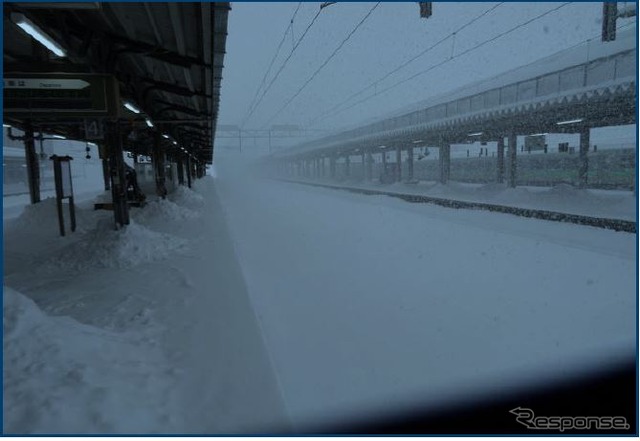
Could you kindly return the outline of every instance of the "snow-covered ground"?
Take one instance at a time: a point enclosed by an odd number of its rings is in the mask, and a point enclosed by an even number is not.
[[[113,230],[112,212],[93,211],[90,202],[78,206],[78,231],[64,238],[58,237],[54,198],[28,208],[18,218],[4,222],[4,429],[6,433],[223,433],[254,431],[287,431],[288,421],[275,379],[226,230],[225,221],[218,208],[212,177],[198,182],[194,191],[182,188],[165,201],[156,201],[132,212],[133,224],[120,231]]]
[[[221,159],[216,176],[199,180],[192,191],[182,188],[165,201],[156,201],[132,212],[133,224],[121,231],[112,230],[112,212],[92,211],[88,201],[78,209],[79,232],[58,238],[54,200],[48,200],[4,222],[5,255],[4,280],[4,432],[184,432],[209,433],[302,431],[339,420],[416,405],[440,403],[602,366],[635,353],[635,235],[493,213],[411,204],[384,196],[367,196],[255,178],[233,161]]]
[[[382,184],[374,181],[368,182],[346,180],[339,183],[334,181],[319,180],[324,184],[381,190],[387,192],[424,195],[428,196],[472,202],[478,202],[532,209],[539,209],[581,215],[626,220],[636,220],[636,197],[632,191],[616,190],[580,189],[567,184],[562,184],[552,187],[521,186],[514,188],[510,188],[505,184],[492,183],[488,184],[478,184],[464,183],[451,181],[445,184],[434,181],[423,181],[413,184],[404,183]]]
[[[292,419],[297,429],[355,415],[368,416],[375,410],[396,410],[415,401],[427,405],[486,391],[503,393],[509,386],[538,381],[612,362],[620,355],[635,356],[635,235],[492,213],[450,209],[424,204],[413,204],[383,196],[367,196],[280,182],[252,182],[243,172],[233,173],[231,163],[219,168],[218,189],[254,306],[258,313]]]

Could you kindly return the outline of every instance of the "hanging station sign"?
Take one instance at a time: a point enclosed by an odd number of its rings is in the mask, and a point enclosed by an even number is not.
[[[32,116],[41,118],[80,117],[117,117],[119,113],[119,87],[115,77],[109,75],[76,73],[5,73],[3,81],[3,92],[4,96],[3,111],[5,115],[20,117]]]

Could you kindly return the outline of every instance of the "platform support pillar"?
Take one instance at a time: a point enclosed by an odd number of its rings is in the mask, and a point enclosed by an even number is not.
[[[192,170],[191,159],[189,155],[188,157],[187,155],[185,164],[186,166],[187,182],[188,188],[192,188],[192,175],[191,168]]]
[[[509,167],[508,186],[515,189],[517,181],[517,136],[514,132],[510,132],[508,136],[508,160]]]
[[[155,131],[154,142],[152,150],[152,164],[153,164],[157,195],[165,199],[167,192],[165,184],[165,156],[161,146],[161,135],[159,131]]]
[[[330,175],[331,179],[335,179],[336,175],[336,158],[334,154],[331,154],[329,161]]]
[[[384,151],[382,153],[382,168],[381,175],[383,175],[386,173],[387,167],[387,153],[388,152]]]
[[[41,202],[40,187],[40,175],[39,160],[35,148],[34,132],[30,122],[28,122],[25,127],[24,144],[28,183],[31,204],[35,204]]]
[[[450,173],[450,144],[442,144],[440,148],[439,156],[440,166],[440,183],[445,184],[449,181]]]
[[[505,169],[504,156],[504,148],[505,146],[504,141],[504,137],[500,136],[497,141],[497,164],[496,162],[497,174],[496,179],[497,183],[504,183],[504,173]]]
[[[366,154],[366,179],[368,180],[372,180],[373,176],[373,166],[374,160],[371,151],[367,151]]]
[[[409,147],[407,151],[408,153],[407,166],[408,164],[408,171],[407,180],[409,181],[413,181],[414,179],[414,149],[413,147]]]
[[[578,184],[579,188],[586,188],[588,181],[588,155],[590,140],[590,131],[589,127],[583,127],[580,133],[579,162],[578,179]]]
[[[177,165],[177,177],[179,185],[184,185],[184,166],[182,156],[183,155],[179,154],[178,155],[176,159]]]
[[[397,147],[396,150],[396,180],[397,182],[401,182],[402,178],[402,161],[401,163],[402,156],[402,152],[401,147]]]
[[[129,214],[127,198],[126,172],[123,154],[122,135],[119,130],[119,126],[117,122],[107,123],[107,143],[106,147],[109,164],[109,168],[111,183],[112,202],[116,227],[122,227],[129,224]]]

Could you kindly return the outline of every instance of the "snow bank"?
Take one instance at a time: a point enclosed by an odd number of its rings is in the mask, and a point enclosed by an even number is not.
[[[56,198],[52,197],[43,200],[38,204],[29,204],[25,202],[24,208],[19,208],[23,211],[14,219],[9,219],[4,225],[15,234],[25,233],[31,236],[36,236],[48,239],[56,238],[59,234],[59,228]],[[77,228],[75,235],[92,230],[100,218],[105,218],[106,211],[95,211],[89,199],[81,203],[76,202],[75,207],[75,211]],[[63,204],[63,213],[66,231],[70,233],[70,217],[68,204],[64,201]]]
[[[4,339],[3,415],[4,433],[153,433],[171,431],[180,413],[168,407],[168,390],[173,372],[165,367],[166,363],[159,349],[137,340],[132,334],[117,333],[82,324],[66,317],[51,317],[42,312],[35,303],[13,289],[4,286],[4,300],[3,317]]]
[[[201,207],[204,203],[204,199],[202,195],[195,191],[184,186],[180,186],[170,195],[170,199],[179,205],[193,208],[197,208]],[[194,188],[200,189],[199,182],[195,181],[194,184]]]
[[[126,268],[144,263],[156,261],[166,258],[173,252],[186,249],[187,241],[183,239],[167,234],[153,231],[133,221],[127,227],[116,231],[112,229],[112,223],[108,220],[99,223],[98,228],[90,232],[80,240],[62,249],[60,253],[43,265],[45,269],[82,270],[93,268]]]
[[[417,194],[435,197],[453,199],[463,201],[496,204],[531,209],[547,210],[573,214],[629,220],[636,220],[636,198],[631,191],[621,191],[586,189],[578,188],[568,184],[561,184],[551,187],[519,186],[515,188],[509,188],[506,184],[500,183],[475,184],[450,181],[446,184],[432,181],[422,181],[417,184],[396,183],[389,185],[384,185],[372,182],[347,184],[352,187],[378,189],[383,191],[408,194]]]
[[[160,221],[164,222],[169,221],[182,221],[196,218],[199,214],[194,210],[179,205],[171,200],[165,199],[159,199],[149,203],[141,210],[132,211],[132,216],[136,222],[147,225]]]
[[[35,234],[58,234],[58,218],[56,200],[55,198],[46,198],[39,203],[26,205],[21,213],[13,224],[17,228]]]

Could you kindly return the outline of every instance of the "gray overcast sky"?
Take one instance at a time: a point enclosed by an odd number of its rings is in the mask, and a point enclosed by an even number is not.
[[[434,69],[430,72],[352,108],[315,123],[311,123],[337,104],[489,9],[498,3],[435,3],[432,18],[420,19],[418,4],[414,2],[380,4],[352,37],[309,85],[276,118],[272,117],[295,93],[376,3],[338,3],[324,9],[244,128],[263,128],[273,124],[295,124],[312,128],[338,128],[380,116],[416,102],[528,63],[598,35],[601,28],[601,3],[572,3],[481,48]],[[263,76],[298,4],[292,3],[233,3],[230,15],[219,124],[241,125]],[[507,3],[498,7],[450,39],[377,85],[380,90],[478,44],[563,3]],[[320,2],[302,3],[293,25],[293,39],[290,30],[267,80],[267,85],[318,10]],[[373,88],[354,101],[373,93]]]

